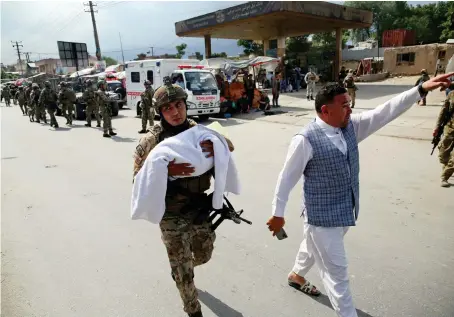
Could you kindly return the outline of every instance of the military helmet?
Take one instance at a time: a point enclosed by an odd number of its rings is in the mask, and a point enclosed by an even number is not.
[[[421,74],[427,74],[427,73],[426,69],[422,69],[421,72]]]
[[[36,89],[34,88],[39,89],[39,85],[37,83],[33,83],[32,86],[33,89]]]
[[[148,87],[146,86],[152,86],[152,84],[150,80],[146,80],[145,82],[144,80],[144,86]]]
[[[166,76],[164,79],[164,85],[158,88],[154,94],[153,99],[153,106],[159,111],[160,108],[174,101],[179,100],[187,100],[187,94],[184,89],[177,85],[170,82],[170,77]]]
[[[91,86],[93,83],[91,79],[88,79],[85,83],[87,84],[85,85]]]
[[[44,84],[45,87],[50,88],[51,87],[51,83],[49,81],[45,81]]]
[[[32,82],[27,82],[27,86],[29,87],[32,87]]]
[[[98,88],[102,87],[100,86],[105,86],[107,84],[106,81],[102,80],[98,81],[97,84]]]

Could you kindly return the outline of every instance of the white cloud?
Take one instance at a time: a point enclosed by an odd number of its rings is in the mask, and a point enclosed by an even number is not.
[[[189,38],[178,38],[175,34],[175,22],[179,21],[242,3],[230,1],[226,2],[211,1],[203,2],[169,2],[133,1],[99,1],[95,15],[102,54],[121,60],[119,32],[121,32],[126,61],[133,58],[139,53],[145,52],[153,45],[155,54],[176,53],[175,46],[183,42],[188,44],[187,55],[197,51],[204,52],[204,46],[203,39]],[[22,41],[22,52],[33,52],[30,56],[32,60],[49,57],[58,57],[57,40],[86,43],[90,54],[94,55],[95,49],[93,30],[90,13],[85,13],[83,3],[75,1],[1,1],[1,61],[6,64],[16,63],[17,54],[10,41]],[[212,39],[213,52],[225,51],[229,54],[237,54],[242,50],[236,46],[236,41]]]

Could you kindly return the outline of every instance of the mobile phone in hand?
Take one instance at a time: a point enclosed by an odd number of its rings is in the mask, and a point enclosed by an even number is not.
[[[281,229],[276,235],[277,239],[280,240],[286,239],[288,237],[284,229],[285,228],[281,228]]]

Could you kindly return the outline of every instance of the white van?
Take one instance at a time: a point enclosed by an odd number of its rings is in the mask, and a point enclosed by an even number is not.
[[[199,116],[200,119],[206,119],[210,116],[220,112],[220,93],[214,76],[211,72],[200,65],[198,60],[184,59],[158,59],[156,60],[143,60],[126,62],[125,68],[126,76],[127,104],[136,107],[137,115],[140,115],[141,111],[140,105],[141,101],[140,95],[144,90],[144,84],[145,80],[150,80],[155,90],[163,85],[163,81],[164,77],[169,76],[173,82],[182,86],[188,95],[187,103],[188,109],[188,116]]]

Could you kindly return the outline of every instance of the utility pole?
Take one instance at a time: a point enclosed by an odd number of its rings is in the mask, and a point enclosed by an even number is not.
[[[121,49],[123,64],[124,66],[125,64],[124,54],[123,50],[121,37],[121,33],[119,33],[119,34]]]
[[[94,12],[93,7],[98,5],[94,4],[93,4],[92,0],[91,2],[90,0],[88,4],[84,4],[84,6],[89,6],[89,11],[84,11],[86,12],[90,12],[91,14],[92,22],[94,31],[94,35],[96,50],[96,56],[99,62],[100,60],[101,62],[101,52],[100,48],[98,35],[96,23],[94,13],[99,11],[95,11]]]
[[[22,54],[25,54],[27,62],[28,63],[30,63],[30,59],[29,54],[31,54],[31,52],[25,52]]]
[[[151,56],[154,56],[154,47],[150,47],[151,51],[147,52],[148,53],[152,52],[151,53]]]
[[[19,62],[21,73],[22,77],[23,76],[23,72],[21,56],[20,48],[18,47],[23,47],[23,45],[18,43],[22,43],[22,41],[15,41],[15,46],[13,41],[10,42],[13,43],[12,47],[17,49],[17,51]]]

